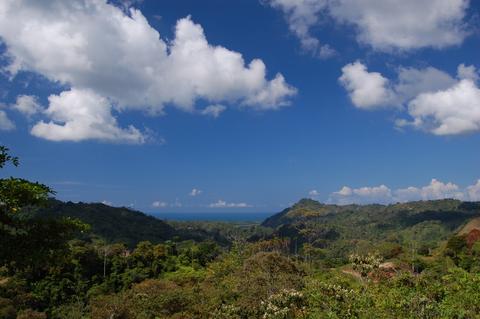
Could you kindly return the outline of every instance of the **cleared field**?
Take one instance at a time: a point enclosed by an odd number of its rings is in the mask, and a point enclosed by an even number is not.
[[[479,229],[480,231],[480,217],[477,217],[468,222],[459,232],[460,235],[468,234],[471,230],[475,229]]]

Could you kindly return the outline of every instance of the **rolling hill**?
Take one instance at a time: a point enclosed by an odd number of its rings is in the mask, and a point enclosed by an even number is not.
[[[388,255],[388,251],[413,246],[428,251],[440,246],[440,243],[460,231],[462,227],[479,223],[480,217],[480,202],[465,202],[449,199],[444,200],[420,201],[387,205],[347,205],[343,206],[323,204],[310,199],[302,199],[298,203],[267,219],[261,224],[274,230],[272,237],[281,237],[294,239],[294,249],[304,243],[308,243],[314,247],[323,249],[334,257],[343,258],[350,252],[358,252],[367,251],[373,248]]]
[[[138,211],[123,207],[113,207],[99,203],[82,203],[64,202],[57,200],[50,200],[48,206],[39,210],[39,216],[46,217],[69,217],[76,218],[91,226],[91,233],[99,236],[110,242],[124,242],[129,246],[133,246],[140,241],[148,240],[154,243],[158,243],[170,239],[177,234],[177,231],[167,223],[154,217],[150,216]]]

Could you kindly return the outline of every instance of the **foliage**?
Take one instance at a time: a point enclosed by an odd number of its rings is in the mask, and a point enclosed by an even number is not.
[[[47,186],[36,182],[32,182],[22,179],[11,177],[0,179],[0,241],[2,245],[0,252],[0,266],[5,266],[9,271],[30,269],[35,276],[46,264],[55,260],[60,256],[59,251],[66,248],[66,243],[76,231],[86,230],[86,226],[77,220],[69,218],[59,219],[38,219],[29,211],[33,207],[38,207],[46,204],[48,199],[54,192]],[[9,148],[0,146],[0,169],[9,163],[19,166],[18,158],[9,155]]]
[[[434,250],[439,248],[440,243],[452,237],[461,226],[480,215],[480,203],[466,203],[456,200],[421,201],[388,205],[347,205],[343,206],[322,204],[310,199],[303,199],[291,207],[265,220],[261,225],[272,229],[272,234],[264,236],[264,240],[276,237],[291,239],[290,249],[292,253],[300,252],[305,260],[309,259],[311,263],[321,264],[325,267],[337,267],[347,264],[349,256],[354,253],[365,255],[372,251],[378,251],[384,258],[416,259],[419,254],[426,256],[431,255]],[[313,252],[312,248],[321,249],[321,257],[312,260],[311,255],[304,253]],[[302,251],[299,247],[311,247]]]
[[[0,318],[55,318],[84,319],[117,318],[127,319],[206,318],[240,319],[355,318],[480,318],[480,230],[470,227],[467,233],[456,234],[456,229],[479,213],[479,203],[462,203],[454,200],[409,203],[392,205],[340,206],[325,205],[311,200],[304,200],[265,222],[264,226],[211,223],[166,223],[132,210],[96,204],[78,204],[47,200],[53,193],[46,185],[13,178],[0,180],[1,261],[0,266]],[[9,155],[8,149],[0,146],[0,169],[9,163],[18,166],[18,159]],[[94,233],[88,233],[87,220]]]
[[[378,254],[374,253],[369,253],[368,255],[364,256],[356,254],[352,254],[348,257],[353,266],[353,269],[359,272],[362,277],[367,277],[369,273],[379,268],[381,262],[381,258]]]
[[[68,217],[77,219],[92,226],[90,237],[92,234],[102,238],[109,242],[121,242],[126,244],[130,247],[134,247],[139,241],[146,240],[155,243],[160,243],[175,236],[176,234],[174,229],[166,223],[153,217],[131,209],[123,207],[118,208],[98,203],[76,203],[70,202],[64,203],[57,200],[50,200],[48,206],[38,211],[39,215],[47,217],[56,218]]]
[[[262,318],[269,319],[282,319],[299,318],[306,317],[307,309],[306,311],[305,303],[306,299],[303,293],[292,289],[284,289],[279,292],[268,297],[268,299],[264,302],[262,304],[264,308],[264,313]]]

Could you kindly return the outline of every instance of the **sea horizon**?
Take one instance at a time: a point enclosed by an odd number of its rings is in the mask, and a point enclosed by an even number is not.
[[[225,212],[220,212],[146,212],[150,215],[162,220],[173,221],[221,221],[230,222],[234,221],[241,222],[239,221],[254,222],[261,222],[267,218],[275,214],[276,213],[270,212]]]

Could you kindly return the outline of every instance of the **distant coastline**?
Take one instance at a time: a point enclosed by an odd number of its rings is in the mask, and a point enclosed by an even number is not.
[[[270,212],[267,213],[263,212],[198,212],[192,213],[178,212],[172,213],[154,212],[156,213],[149,212],[148,214],[160,219],[164,220],[177,221],[226,221],[224,222],[239,221],[260,222],[275,214]]]

